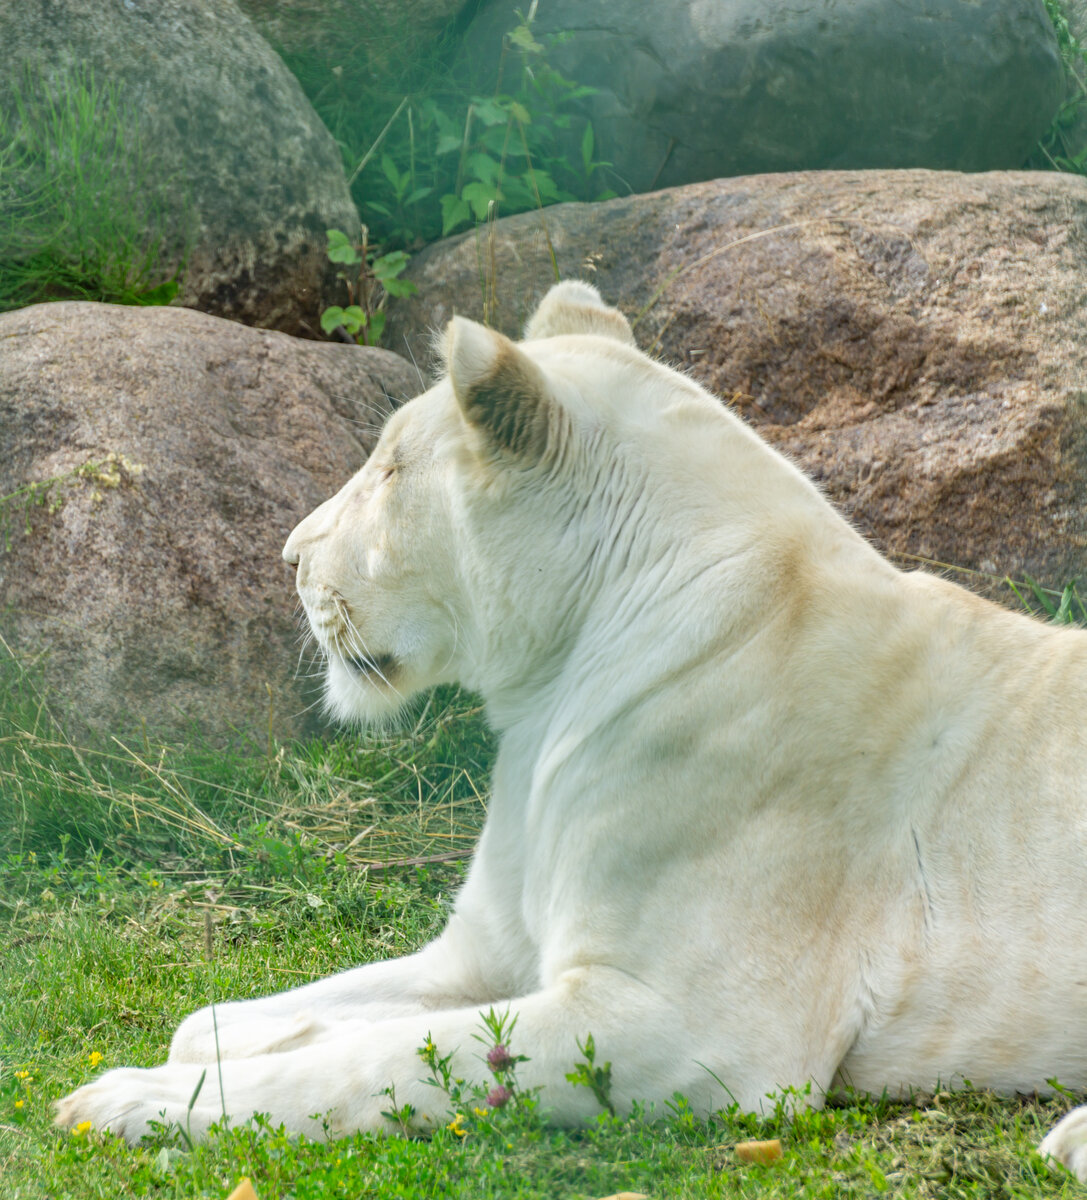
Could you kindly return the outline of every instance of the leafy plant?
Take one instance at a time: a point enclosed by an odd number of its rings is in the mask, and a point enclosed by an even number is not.
[[[369,230],[363,224],[359,241],[355,244],[340,230],[328,230],[328,256],[331,262],[355,268],[354,272],[340,271],[336,277],[344,281],[348,294],[348,307],[332,306],[325,309],[321,317],[321,329],[329,335],[341,329],[348,339],[372,346],[379,342],[385,326],[384,306],[388,296],[410,296],[418,292],[414,283],[399,279],[410,258],[402,249],[376,256],[369,242]]]
[[[178,181],[164,176],[140,137],[134,111],[124,103],[116,83],[101,84],[89,68],[75,68],[50,80],[29,67],[15,86],[9,108],[0,112],[0,310],[49,299],[82,298],[130,304],[166,304],[176,296],[184,263],[186,237],[176,229]]]
[[[453,1073],[453,1053],[441,1055],[430,1034],[417,1052],[428,1070],[429,1076],[424,1082],[444,1094],[449,1120],[443,1128],[459,1141],[471,1134],[504,1140],[514,1129],[538,1129],[542,1124],[538,1103],[539,1088],[523,1088],[517,1080],[517,1066],[530,1060],[524,1055],[513,1055],[509,1046],[518,1019],[508,1009],[500,1012],[491,1007],[486,1014],[481,1013],[481,1033],[472,1036],[488,1048],[484,1061],[493,1078],[489,1086],[467,1081]],[[385,1090],[394,1100],[394,1109],[382,1114],[407,1129],[416,1112],[409,1104],[396,1109],[392,1088]]]
[[[1087,175],[1087,133],[1082,128],[1087,117],[1087,48],[1076,38],[1069,24],[1062,0],[1043,0],[1055,32],[1065,76],[1065,98],[1046,132],[1039,141],[1036,153],[1028,160],[1028,166]]]
[[[418,120],[420,134],[425,135],[436,163],[434,183],[423,187],[414,185],[419,173],[415,155],[416,135],[413,127],[409,141],[409,162],[401,170],[388,152],[382,157],[382,170],[393,189],[392,203],[364,198],[364,207],[385,217],[402,220],[405,209],[438,193],[443,237],[474,221],[481,222],[501,211],[508,214],[580,198],[606,199],[616,193],[599,186],[597,174],[611,165],[594,158],[595,136],[590,122],[581,118],[581,137],[573,137],[575,103],[595,90],[567,79],[547,61],[547,49],[532,33],[531,18],[514,27],[505,37],[495,90],[490,95],[473,92],[452,109],[430,97],[407,107],[408,121]],[[512,60],[514,81],[509,89],[503,87]],[[581,156],[571,162],[570,149],[577,144]]]
[[[584,1044],[578,1042],[578,1048],[584,1057],[583,1061],[576,1063],[573,1071],[566,1074],[566,1079],[574,1086],[585,1086],[591,1091],[599,1103],[610,1115],[615,1116],[615,1109],[611,1097],[611,1062],[605,1062],[600,1067],[596,1065],[595,1057],[596,1053],[594,1040],[590,1032],[586,1037]]]
[[[438,155],[459,152],[454,187],[441,197],[443,237],[474,218],[478,223],[502,210],[507,214],[580,198],[606,199],[616,194],[605,188],[592,197],[597,172],[611,165],[593,158],[595,139],[591,123],[585,120],[580,140],[580,161],[572,164],[567,152],[573,121],[570,105],[595,91],[567,79],[548,63],[545,46],[533,36],[529,19],[515,27],[505,38],[497,88],[492,96],[472,95],[459,139],[445,114],[434,113],[440,134],[435,150]],[[504,68],[511,53],[516,63],[516,84],[512,91],[502,91]]]
[[[340,145],[355,198],[375,241],[385,247],[410,250],[494,215],[508,215],[565,200],[599,200],[614,195],[607,182],[610,164],[596,158],[594,131],[577,104],[594,90],[564,76],[548,61],[552,49],[564,35],[540,40],[532,32],[533,11],[504,37],[497,78],[484,82],[476,65],[452,38],[439,38],[420,54],[407,58],[384,20],[381,56],[350,38],[351,25],[291,38],[294,46],[279,49]],[[362,0],[343,0],[348,9]]]

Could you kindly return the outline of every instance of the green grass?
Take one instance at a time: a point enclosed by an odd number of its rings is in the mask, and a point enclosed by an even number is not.
[[[820,1196],[1025,1197],[1083,1194],[1065,1173],[1038,1160],[1033,1148],[1070,1100],[1003,1099],[972,1090],[917,1097],[911,1104],[848,1096],[821,1112],[758,1118],[730,1111],[697,1121],[678,1096],[652,1123],[607,1116],[580,1132],[551,1131],[530,1099],[482,1117],[461,1099],[463,1138],[443,1127],[430,1141],[360,1135],[330,1142],[292,1138],[255,1121],[189,1149],[175,1131],[164,1131],[134,1151],[102,1133],[60,1134],[51,1125],[51,1102],[106,1067],[159,1063],[178,1021],[211,998],[238,998],[283,989],[358,963],[411,951],[439,932],[485,813],[492,743],[473,698],[445,688],[426,699],[399,733],[355,735],[290,747],[273,745],[229,758],[196,747],[73,745],[58,728],[31,677],[7,654],[0,658],[0,933],[0,1176],[4,1200],[56,1197],[225,1197],[243,1175],[251,1177],[261,1200],[320,1197],[599,1197],[626,1190],[662,1197]],[[741,1139],[780,1137],[785,1156],[774,1166],[742,1165],[733,1150]]]
[[[463,1140],[443,1128],[430,1142],[357,1136],[330,1143],[292,1139],[258,1124],[230,1130],[189,1151],[166,1133],[133,1151],[106,1134],[61,1135],[50,1127],[50,1101],[110,1065],[149,1065],[161,1060],[173,1026],[209,996],[246,996],[305,981],[378,954],[403,952],[434,934],[456,873],[447,869],[422,876],[413,871],[365,888],[369,922],[339,910],[335,884],[318,885],[321,910],[278,902],[274,929],[256,929],[219,912],[211,964],[203,957],[203,902],[190,891],[98,865],[48,868],[9,861],[0,879],[10,922],[0,984],[5,999],[0,1024],[0,1170],[4,1197],[226,1196],[242,1175],[251,1176],[260,1197],[389,1196],[511,1197],[602,1196],[626,1189],[663,1197],[871,1195],[881,1190],[909,1196],[1030,1196],[1078,1194],[1067,1176],[1042,1164],[1032,1150],[1065,1103],[998,1100],[985,1093],[938,1094],[908,1105],[862,1099],[790,1120],[781,1113],[763,1120],[730,1112],[699,1122],[678,1102],[654,1125],[605,1117],[577,1134],[548,1130],[536,1113],[501,1112],[484,1121],[468,1113]],[[781,1137],[785,1158],[773,1168],[739,1164],[731,1147],[749,1137]]]
[[[13,84],[6,108],[0,111],[0,311],[40,301],[75,298],[130,304],[165,304],[177,294],[187,238],[178,221],[184,208],[180,180],[164,175],[139,134],[137,118],[115,83],[99,81],[89,69],[76,68],[48,80],[43,72],[28,67]]]

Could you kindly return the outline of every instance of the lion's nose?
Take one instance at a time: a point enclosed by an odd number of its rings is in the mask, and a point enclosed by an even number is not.
[[[319,542],[335,529],[342,507],[341,493],[340,493],[321,504],[300,521],[291,532],[282,550],[282,557],[288,563],[297,567],[305,550]]]
[[[297,529],[290,536],[285,544],[281,553],[283,560],[294,569],[296,586],[300,586],[304,578],[304,573],[302,565],[302,540],[296,537]]]
[[[302,527],[308,523],[308,518],[293,528],[281,552],[283,560],[296,568],[299,566],[302,550],[306,537]]]

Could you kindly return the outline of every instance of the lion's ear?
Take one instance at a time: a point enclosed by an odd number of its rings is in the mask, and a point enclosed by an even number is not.
[[[552,286],[525,327],[525,341],[567,334],[589,334],[611,338],[634,346],[634,338],[630,325],[619,310],[606,305],[595,288],[583,281],[565,281]]]
[[[455,396],[467,421],[480,431],[493,448],[533,463],[542,457],[546,448],[553,401],[543,371],[508,338],[468,319],[454,316],[447,329],[446,362]]]

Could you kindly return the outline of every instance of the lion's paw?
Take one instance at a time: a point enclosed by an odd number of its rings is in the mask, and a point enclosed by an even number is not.
[[[205,1132],[208,1126],[221,1115],[218,1105],[212,1105],[209,1100],[215,1090],[213,1080],[206,1078],[203,1086],[209,1089],[207,1102],[190,1105],[202,1072],[201,1067],[177,1064],[149,1069],[123,1068],[110,1071],[57,1102],[55,1124],[70,1129],[89,1122],[94,1129],[110,1131],[135,1146],[151,1129],[150,1122],[178,1123],[195,1134]],[[205,1101],[202,1086],[200,1100]]]
[[[1087,1182],[1087,1105],[1073,1109],[1048,1133],[1039,1146],[1039,1154],[1064,1164],[1081,1182]]]

